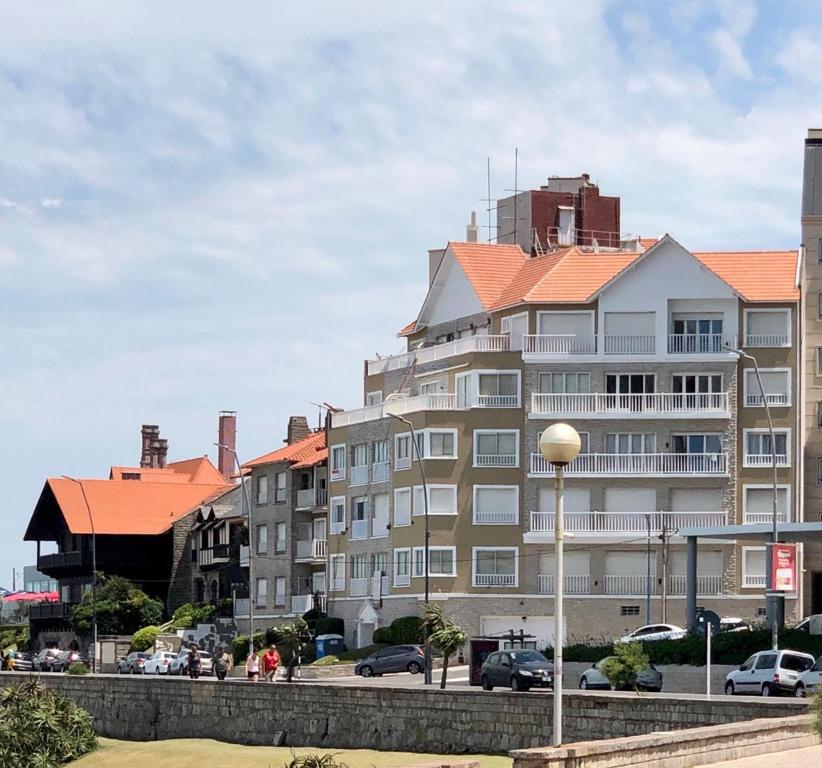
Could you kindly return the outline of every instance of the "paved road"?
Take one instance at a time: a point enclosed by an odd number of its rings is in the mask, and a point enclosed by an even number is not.
[[[745,758],[724,762],[712,764],[712,768],[794,768],[801,766],[815,767],[822,765],[822,746],[805,748]]]

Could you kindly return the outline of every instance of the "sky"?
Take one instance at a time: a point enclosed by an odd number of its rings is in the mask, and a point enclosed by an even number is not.
[[[362,359],[403,349],[395,332],[416,316],[427,286],[427,250],[463,238],[471,210],[486,224],[486,160],[490,157],[492,198],[504,197],[514,184],[514,148],[519,150],[518,188],[537,188],[549,176],[589,172],[604,194],[621,196],[622,229],[649,237],[668,232],[690,249],[786,248],[798,246],[802,143],[807,127],[822,126],[822,21],[814,2],[722,0],[620,0],[377,3],[317,0],[303,3],[122,0],[28,3],[0,0],[0,394],[0,479],[5,490],[0,541],[0,586],[10,586],[12,569],[34,563],[34,547],[21,538],[47,476],[105,477],[111,464],[137,464],[141,423],[158,423],[174,460],[213,452],[219,410],[238,410],[238,449],[245,460],[280,446],[291,413],[317,420],[317,402],[355,408],[361,404]]]

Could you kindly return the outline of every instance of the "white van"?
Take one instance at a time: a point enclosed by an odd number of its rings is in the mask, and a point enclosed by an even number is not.
[[[786,693],[793,695],[800,675],[815,665],[815,658],[809,654],[787,650],[763,651],[754,654],[737,670],[731,672],[726,676],[725,693],[729,695],[754,695],[771,696]]]

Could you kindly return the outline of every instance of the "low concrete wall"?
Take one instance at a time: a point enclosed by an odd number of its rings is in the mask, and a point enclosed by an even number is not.
[[[551,744],[552,696],[535,693],[485,692],[476,689],[434,690],[358,685],[220,683],[212,679],[191,680],[174,677],[77,677],[45,674],[42,680],[91,712],[99,735],[128,740],[145,740],[206,737],[241,744],[383,749],[443,753],[496,753]],[[596,736],[604,739],[768,717],[783,717],[807,712],[807,701],[790,699],[755,699],[719,697],[711,701],[651,694],[639,696],[608,693],[570,693],[565,696],[564,734],[570,742]],[[29,678],[29,674],[3,673],[0,684]]]
[[[819,742],[813,730],[813,716],[806,715],[786,718],[757,720],[731,724],[694,728],[688,730],[631,737],[600,742],[593,741],[570,744],[562,747],[512,751],[513,768],[618,768],[632,766],[647,768],[691,768],[746,757],[812,746]]]

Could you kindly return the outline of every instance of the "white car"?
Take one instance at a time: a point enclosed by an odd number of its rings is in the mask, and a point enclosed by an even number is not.
[[[822,688],[822,655],[811,668],[800,674],[794,690],[794,696],[803,698],[817,691]]]
[[[786,693],[797,696],[796,689],[801,675],[815,666],[814,657],[806,653],[786,650],[760,651],[749,657],[739,669],[731,671],[726,677],[725,694],[774,696]]]
[[[168,667],[168,674],[172,675],[183,676],[188,675],[188,661],[190,650],[187,648],[183,648],[175,655],[173,655]],[[201,666],[201,675],[208,676],[212,674],[213,670],[213,663],[210,655],[207,651],[200,650]]]
[[[617,639],[614,643],[645,642],[684,638],[687,634],[686,630],[675,625],[665,624],[653,624],[640,627],[629,634]]]
[[[151,674],[158,675],[167,674],[172,660],[176,657],[176,653],[161,651],[153,654],[150,658],[145,661],[143,668],[143,674]]]

